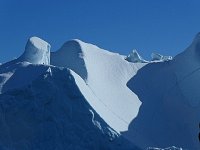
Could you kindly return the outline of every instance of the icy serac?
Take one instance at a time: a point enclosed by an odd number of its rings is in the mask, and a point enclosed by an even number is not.
[[[125,59],[130,62],[137,63],[146,63],[149,61],[144,60],[139,54],[137,51],[138,50],[133,50]]]
[[[24,53],[18,58],[18,61],[26,61],[33,64],[42,64],[49,65],[50,63],[50,46],[51,48],[50,44],[49,44],[45,41],[37,37],[31,37],[28,41],[26,45]]]
[[[98,107],[99,102],[97,98],[79,74],[71,70],[72,66],[68,69],[66,68],[49,65],[49,55],[48,44],[42,40],[34,37],[28,41],[24,54],[17,59],[6,63],[0,66],[0,138],[0,149],[4,150],[33,150],[37,149],[44,150],[63,150],[67,149],[72,150],[77,149],[84,150],[93,149],[100,150],[105,149],[118,150],[124,149],[128,150],[131,149],[140,150],[130,142],[115,131],[100,116],[94,108],[89,105],[91,102],[96,103],[96,107]],[[108,109],[101,104],[98,110]],[[79,62],[78,58],[73,60],[74,62],[67,61],[69,63],[74,63]],[[69,59],[74,57],[71,53]],[[111,111],[105,110],[106,113]]]
[[[152,59],[152,61],[167,61],[172,60],[172,56],[164,56],[160,54],[156,53],[152,53],[151,55]]]

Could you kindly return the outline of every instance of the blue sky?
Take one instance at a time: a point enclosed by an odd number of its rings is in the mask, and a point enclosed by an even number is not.
[[[57,50],[66,40],[77,38],[87,42],[92,43],[102,48],[123,54],[127,54],[133,49],[137,49],[144,58],[149,59],[151,52],[158,52],[166,55],[170,55],[174,56],[185,49],[189,45],[196,33],[200,31],[200,0],[56,0],[58,1],[50,0],[0,0],[0,62],[4,62],[19,56],[24,50],[27,39],[32,36],[37,36],[49,42],[52,47],[52,51]]]

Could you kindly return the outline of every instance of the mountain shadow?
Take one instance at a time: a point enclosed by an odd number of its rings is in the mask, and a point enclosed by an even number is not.
[[[138,96],[142,103],[140,110],[137,117],[130,123],[128,131],[122,133],[124,136],[141,148],[154,147],[160,147],[162,148],[167,147],[174,146],[193,149],[199,149],[198,135],[198,131],[197,114],[197,108],[192,108],[188,103],[180,88],[181,85],[174,70],[174,60],[160,63],[152,63],[148,64],[139,70],[137,74],[127,83],[127,86]]]

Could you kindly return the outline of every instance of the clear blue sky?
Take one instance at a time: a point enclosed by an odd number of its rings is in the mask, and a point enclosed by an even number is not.
[[[200,31],[200,0],[54,0],[0,0],[0,62],[4,62],[19,56],[24,50],[27,39],[32,36],[37,36],[49,42],[52,47],[52,51],[57,50],[66,40],[77,38],[87,42],[95,44],[102,48],[123,54],[127,54],[133,49],[137,49],[144,58],[149,59],[151,52],[155,51],[166,55],[170,55],[174,56],[185,49],[191,41],[196,33]]]

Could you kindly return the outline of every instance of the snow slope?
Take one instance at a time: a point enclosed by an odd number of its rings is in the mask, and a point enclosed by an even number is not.
[[[7,82],[11,81],[14,84],[8,84],[11,86],[18,84],[13,82],[18,80],[22,81],[23,78],[31,78],[29,73],[34,74],[31,81],[24,83],[24,86],[6,89],[0,96],[0,150],[33,150],[37,149],[42,150],[63,150],[67,149],[71,150],[78,149],[83,150],[94,149],[98,150],[105,149],[117,150],[124,149],[139,149],[119,135],[104,122],[95,111],[87,102],[76,83],[74,76],[78,79],[81,78],[69,69],[53,67],[51,66],[30,64],[22,65],[17,64],[14,68],[21,71],[19,73],[14,72],[11,79],[10,77]]]
[[[200,146],[198,136],[199,132],[200,110],[199,78],[200,57],[199,53],[200,49],[200,34],[198,34],[191,45],[182,53],[178,55],[171,61],[156,63],[152,63],[147,65],[140,70],[139,70],[137,75],[130,80],[127,85],[133,92],[137,94],[142,103],[139,114],[135,120],[133,120],[129,127],[128,131],[123,133],[124,136],[137,145],[142,148],[150,147],[169,147],[173,145],[179,147],[191,150],[195,150],[200,149]]]
[[[181,90],[182,94],[183,93],[187,100],[190,105],[195,107],[196,106],[200,105],[200,96],[198,88],[200,84],[199,78],[200,72],[200,33],[198,34],[197,34],[192,43],[184,52],[176,56],[174,61],[173,62],[173,69],[178,81],[179,81]]]
[[[36,67],[39,65],[37,64],[30,65],[30,63],[26,62],[20,62],[15,64],[14,65],[12,61],[10,65],[10,63],[6,64],[3,64],[0,68],[0,93],[3,93],[9,90],[16,89],[16,88],[20,88],[30,83],[34,80],[40,75],[46,71],[46,67],[44,66],[42,66],[39,68]],[[35,70],[36,68],[37,68],[37,70]]]
[[[113,128],[118,132],[122,131],[126,131],[130,122],[137,116],[141,103],[137,96],[125,85],[131,77],[135,75],[139,68],[143,67],[146,64],[135,63],[137,64],[130,63],[124,59],[121,55],[109,52],[91,44],[85,43],[79,40],[72,40],[67,42],[57,51],[51,54],[51,64],[57,66],[70,68],[82,77],[86,83],[87,89],[86,91],[82,91],[83,95],[87,97],[87,95],[93,95],[93,98],[86,98],[89,103],[106,122]]]

